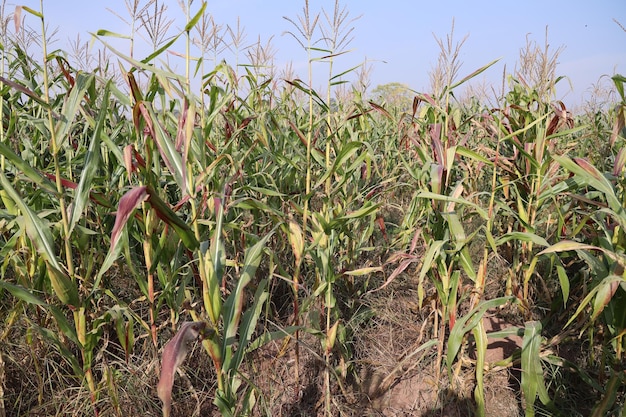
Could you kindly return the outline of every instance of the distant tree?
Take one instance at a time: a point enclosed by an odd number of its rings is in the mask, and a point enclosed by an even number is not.
[[[377,103],[385,106],[390,109],[397,109],[403,111],[410,109],[414,95],[409,87],[405,84],[396,82],[388,83],[387,84],[379,85],[372,91],[371,98]]]

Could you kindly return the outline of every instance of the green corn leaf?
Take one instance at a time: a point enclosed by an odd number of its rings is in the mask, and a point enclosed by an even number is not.
[[[204,0],[201,7],[193,18],[189,20],[184,29],[185,32],[188,32],[192,30],[195,26],[201,17],[202,17],[207,6],[207,2],[205,1]]]
[[[624,381],[620,377],[619,373],[612,369],[611,377],[606,385],[602,399],[596,404],[590,417],[604,417],[610,415],[609,412],[615,402],[620,385],[623,387]],[[626,404],[624,404],[623,410],[626,411]],[[622,416],[625,414],[622,411]]]
[[[19,172],[25,176],[39,187],[52,194],[56,195],[57,191],[55,184],[47,178],[43,176],[26,162],[9,147],[4,143],[0,142],[0,155],[4,156]]]
[[[475,282],[477,277],[477,273],[474,267],[473,263],[469,249],[469,246],[465,246],[459,253],[459,260],[462,267],[465,272],[472,281]]]
[[[60,115],[60,119],[55,126],[56,137],[59,142],[64,142],[72,126],[73,121],[79,109],[87,91],[92,85],[95,79],[95,74],[87,74],[80,72],[75,79],[75,83],[65,101]],[[106,115],[107,111],[101,111]]]
[[[205,261],[205,270],[202,277],[203,281],[203,297],[204,305],[214,326],[217,326],[222,310],[222,304],[220,288],[224,271],[225,253],[221,237],[223,225],[223,219],[224,215],[223,208],[223,204],[220,203],[217,211],[215,227],[210,248],[207,243],[203,242],[200,246],[200,256],[203,256]]]
[[[79,300],[78,291],[76,285],[61,269],[57,269],[55,266],[48,262],[46,262],[48,275],[50,279],[53,290],[57,296],[64,304],[76,307],[79,307]]]
[[[46,261],[48,276],[56,295],[64,304],[78,306],[79,302],[78,291],[76,286],[63,271],[56,257],[56,251],[50,227],[24,202],[3,173],[0,171],[0,183],[9,196],[15,203],[22,213],[23,219],[23,225],[29,238],[40,255]]]
[[[545,385],[540,355],[542,339],[541,334],[542,326],[540,322],[536,321],[526,322],[523,340],[521,358],[522,373],[521,386],[524,396],[526,404],[525,411],[526,416],[531,417],[535,415],[534,403],[538,395],[542,403],[552,409],[554,408]]]
[[[225,339],[222,351],[222,357],[225,358],[225,364],[228,357],[228,350],[235,340],[234,339],[237,333],[242,312],[245,288],[253,278],[260,263],[265,246],[268,240],[273,233],[273,231],[262,238],[253,246],[246,251],[243,268],[239,279],[235,288],[224,304],[223,313],[223,318],[225,330]],[[240,338],[245,336],[240,332]]]
[[[543,371],[539,359],[541,339],[540,333],[542,325],[538,322],[527,322],[525,327],[521,359],[522,372],[521,387],[524,393],[525,403],[525,416],[530,417],[535,415],[534,403],[536,399],[540,384],[543,384]]]
[[[62,310],[55,306],[49,305],[48,307],[49,311],[53,314],[56,323],[59,329],[67,338],[73,342],[78,346],[81,346],[77,335],[75,326],[67,319],[65,314]]]
[[[15,297],[27,303],[35,305],[45,306],[48,304],[35,295],[29,290],[19,285],[12,284],[5,281],[0,280],[0,287],[8,291]]]
[[[332,81],[339,79],[345,75],[350,73],[361,67],[362,64],[358,64],[360,65],[355,66],[335,75],[334,75],[329,79]],[[334,56],[338,56],[349,52],[351,51],[342,51],[344,52],[337,54],[332,55]]]
[[[598,317],[613,298],[619,286],[619,284],[625,282],[625,280],[605,279],[595,288],[596,294],[594,299],[593,308],[591,319],[592,323]]]
[[[601,301],[595,302],[594,307],[593,316],[597,317],[600,313],[605,305],[602,300],[606,299],[607,288],[612,288],[615,283],[623,282],[624,278],[616,275],[608,275],[595,287],[585,296],[572,316],[565,325],[565,327],[569,326],[583,310],[584,311],[601,289],[603,292],[604,298],[601,297]]]
[[[474,392],[474,396],[477,408],[477,413],[475,414],[479,417],[484,417],[486,412],[485,407],[484,384],[484,374],[485,358],[488,342],[486,332],[484,326],[483,321],[479,320],[476,326],[472,331],[476,345],[476,353],[477,357],[476,362],[476,386]]]
[[[336,158],[330,170],[326,171],[324,175],[318,180],[314,188],[318,188],[320,186],[332,175],[340,168],[344,166],[355,153],[363,146],[363,142],[353,141],[354,142],[349,142],[343,145]]]
[[[158,217],[172,227],[188,249],[193,251],[199,247],[199,243],[189,225],[182,220],[158,195],[152,188],[147,187],[148,196],[147,200],[156,212]]]
[[[183,195],[187,193],[186,179],[184,175],[184,168],[181,155],[176,149],[175,145],[167,133],[163,128],[154,111],[149,103],[143,102],[138,104],[140,110],[152,134],[152,136],[158,148],[162,158],[165,164],[174,178]]]
[[[292,335],[298,331],[304,331],[309,330],[301,326],[288,326],[284,328],[276,331],[270,332],[265,332],[260,336],[253,341],[249,343],[246,349],[246,354],[250,353],[255,350],[261,347],[270,342],[282,339],[288,336]]]
[[[66,347],[65,344],[60,341],[57,333],[49,329],[38,326],[35,326],[35,328],[50,344],[56,348],[59,353],[60,357],[64,360],[71,366],[73,371],[75,375],[80,377],[84,376],[84,371],[78,359],[71,350]]]
[[[502,297],[489,300],[483,301],[472,310],[464,316],[457,320],[449,335],[448,342],[447,356],[446,359],[449,372],[459,351],[466,333],[476,327],[481,320],[488,309],[494,308],[514,301],[516,297]]]
[[[101,29],[96,32],[97,37],[98,36],[114,37],[119,38],[126,39],[130,39],[130,36],[113,32],[108,30],[102,29]]]
[[[455,250],[460,250],[467,242],[465,231],[462,225],[456,212],[441,212],[442,216],[448,224],[449,230],[454,239],[453,240],[455,246]]]
[[[447,202],[448,203],[455,203],[465,205],[474,209],[483,219],[488,220],[489,218],[487,211],[478,205],[468,200],[461,198],[457,198],[446,196],[441,194],[424,191],[420,191],[416,197],[418,198],[429,199]]]
[[[601,250],[603,249],[596,246],[590,245],[568,240],[562,240],[553,245],[543,245],[548,247],[537,254],[539,255],[562,252],[566,251],[594,249],[597,250]]]
[[[243,316],[239,330],[239,345],[233,357],[230,367],[231,370],[238,370],[244,358],[244,356],[247,351],[257,324],[258,319],[261,314],[261,310],[269,295],[266,289],[268,280],[263,278],[260,282],[255,293],[253,304],[247,309]]]
[[[566,272],[564,267],[558,258],[556,266],[555,264],[563,298],[564,307],[566,307],[569,296],[570,286],[569,278]]]
[[[452,90],[466,82],[479,75],[486,70],[497,63],[500,59],[497,59],[479,68],[463,78],[449,87],[449,90]]]
[[[447,241],[443,240],[439,240],[431,243],[424,257],[418,280],[418,301],[421,308],[423,300],[423,282],[425,277],[428,272],[432,267],[435,260],[439,255],[443,247]],[[422,290],[420,291],[420,287]]]
[[[517,241],[528,242],[532,242],[537,245],[546,247],[550,246],[548,242],[542,237],[536,234],[528,232],[510,232],[505,234],[501,237],[496,240],[496,245],[499,246],[507,242],[512,240]]]
[[[71,234],[74,228],[81,217],[90,195],[93,181],[97,173],[100,159],[100,138],[104,124],[106,120],[107,112],[102,109],[92,136],[85,162],[75,195],[74,205],[69,226],[69,234]],[[108,81],[104,89],[102,100],[104,104],[109,102],[110,88],[111,81]]]
[[[132,72],[136,71],[136,69],[140,69],[144,70],[148,73],[158,75],[178,81],[184,84],[186,82],[185,77],[174,73],[174,72],[164,70],[143,62],[147,60],[150,61],[153,59],[156,52],[160,53],[165,46],[171,46],[180,35],[179,34],[164,45],[157,51],[142,61],[139,61],[124,54],[119,51],[109,43],[106,42],[99,37],[97,39],[109,50],[132,65],[133,67],[131,71]],[[112,32],[105,32],[110,34]],[[102,35],[95,35],[98,36],[104,36]],[[102,31],[98,31],[99,34]]]
[[[22,9],[35,16],[41,19],[44,19],[44,17],[42,13],[35,10],[29,7],[22,5],[21,6],[17,6],[18,9]]]
[[[467,157],[474,160],[481,162],[489,166],[493,166],[493,162],[489,159],[478,153],[462,146],[457,146],[456,149],[456,154]]]
[[[593,187],[597,190],[603,193],[609,206],[613,211],[618,212],[623,209],[620,200],[616,195],[613,187],[609,180],[599,170],[584,159],[580,158],[573,160],[565,156],[554,155],[553,157],[559,164],[579,177],[587,184]]]

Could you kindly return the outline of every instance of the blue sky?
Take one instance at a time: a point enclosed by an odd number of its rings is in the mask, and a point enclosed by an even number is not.
[[[429,85],[428,72],[436,63],[439,50],[432,34],[445,39],[455,19],[455,40],[468,36],[461,53],[461,75],[465,75],[495,59],[501,60],[479,78],[491,83],[501,84],[504,64],[509,72],[513,71],[521,47],[525,45],[527,36],[543,46],[547,26],[549,31],[549,44],[555,48],[563,46],[557,73],[569,77],[574,91],[563,81],[558,95],[567,103],[577,104],[602,75],[626,74],[626,34],[612,19],[616,19],[626,27],[626,2],[622,0],[601,0],[593,2],[586,0],[528,0],[523,2],[475,0],[471,1],[373,0],[342,0],[339,5],[345,5],[349,13],[348,19],[361,17],[352,23],[354,39],[349,46],[350,52],[336,59],[336,71],[341,72],[367,59],[373,64],[371,76],[372,88],[379,84],[400,81],[419,91],[426,91]],[[208,2],[208,10],[219,24],[235,26],[239,16],[248,44],[255,42],[259,35],[263,43],[273,36],[272,45],[276,51],[275,63],[280,69],[290,61],[300,77],[306,78],[306,54],[294,39],[283,32],[294,28],[283,16],[296,20],[302,12],[304,0],[221,0]],[[113,9],[123,16],[127,15],[124,0],[44,0],[44,10],[49,24],[60,28],[60,48],[68,38],[74,38],[78,32],[87,41],[89,32],[105,29],[128,34],[128,27],[106,9]],[[177,0],[167,0],[168,14],[175,19],[174,27],[181,28],[184,24]],[[324,8],[329,14],[333,12],[334,0],[310,0],[310,7],[313,14]],[[313,70],[324,80],[328,70],[324,64],[317,64]],[[22,4],[38,9],[39,1],[23,0]],[[138,55],[149,52],[145,45],[138,47]],[[201,2],[195,0],[191,10],[197,10]],[[234,65],[234,57],[225,57]]]

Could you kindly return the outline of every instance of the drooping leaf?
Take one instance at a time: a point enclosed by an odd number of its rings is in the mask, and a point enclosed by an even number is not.
[[[119,202],[114,225],[111,236],[111,243],[110,252],[114,251],[117,246],[122,229],[124,228],[128,220],[136,208],[138,207],[150,197],[147,190],[147,186],[140,186],[132,189],[123,195]]]
[[[163,417],[169,417],[171,408],[172,396],[172,389],[176,370],[183,362],[189,349],[188,344],[197,338],[206,326],[206,322],[186,322],[181,327],[174,337],[166,344],[163,350],[161,364],[161,370],[159,382],[157,386],[157,390],[158,396],[163,403]]]
[[[549,246],[545,249],[538,253],[538,255],[568,251],[577,250],[592,249],[601,250],[601,248],[595,246],[568,240],[562,240],[553,245]]]
[[[12,284],[4,281],[0,280],[0,287],[8,291],[17,298],[30,304],[45,306],[46,304],[45,302],[35,295],[29,290],[19,285]]]

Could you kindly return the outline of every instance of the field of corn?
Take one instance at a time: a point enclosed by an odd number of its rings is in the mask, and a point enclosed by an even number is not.
[[[163,38],[164,8],[158,1],[126,0],[131,21],[130,53],[113,46],[119,35],[102,29],[93,36],[101,51],[96,60],[83,59],[88,49],[49,50],[44,8],[1,8],[0,110],[0,416],[534,416],[626,416],[626,149],[626,77],[613,75],[608,95],[573,113],[555,97],[557,51],[531,43],[521,50],[518,72],[504,74],[500,93],[462,97],[461,91],[492,64],[461,75],[458,53],[463,42],[437,38],[442,54],[431,76],[432,92],[419,93],[389,85],[368,92],[366,65],[340,71],[354,21],[345,7],[316,11],[305,1],[300,16],[285,18],[310,65],[306,77],[298,78],[271,66],[270,47],[259,43],[234,66],[218,59],[226,30],[212,20],[205,3],[180,2],[187,19],[177,37]],[[143,31],[155,52],[137,58],[132,43]],[[175,48],[185,74],[171,70],[163,58]],[[328,73],[326,87],[313,87],[314,71]],[[238,49],[237,32],[230,29],[229,48]],[[345,84],[351,74],[360,81]]]

